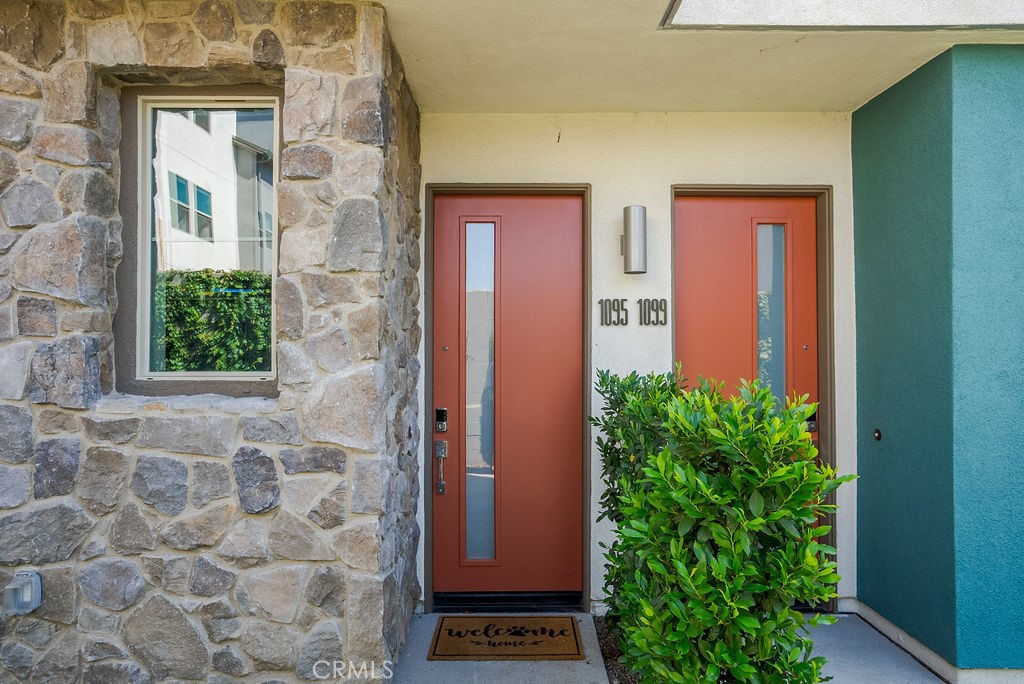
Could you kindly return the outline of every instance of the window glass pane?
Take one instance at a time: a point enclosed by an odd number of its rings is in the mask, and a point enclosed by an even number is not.
[[[213,236],[212,225],[212,218],[202,214],[196,213],[196,233],[198,237],[208,240],[212,240]]]
[[[466,559],[491,559],[495,557],[494,497],[495,491],[495,379],[494,319],[495,227],[493,223],[467,223],[466,228],[466,386]]]
[[[197,211],[212,217],[211,197],[210,193],[204,189],[197,186],[196,189],[196,207]]]
[[[187,206],[190,204],[190,201],[188,189],[188,181],[172,173],[170,175],[174,186],[172,190],[174,194],[174,199],[178,202]]]
[[[785,226],[781,224],[758,224],[757,229],[757,305],[758,339],[757,345],[758,377],[763,386],[770,387],[773,393],[780,401],[784,401],[787,391],[785,383],[786,371],[785,253]]]
[[[202,109],[198,109],[194,111],[193,116],[194,123],[205,130],[210,131],[210,118],[209,111]]]
[[[177,229],[186,232],[190,232],[189,221],[189,208],[185,205],[172,201],[170,217],[172,226]]]
[[[153,108],[150,125],[152,146],[151,171],[152,200],[150,286],[150,327],[149,372],[268,372],[272,365],[272,280],[274,272],[273,239],[261,239],[260,224],[273,206],[273,173],[256,174],[257,162],[273,167],[275,122],[273,108]],[[218,196],[215,234],[212,196]],[[273,222],[262,229],[273,233]]]

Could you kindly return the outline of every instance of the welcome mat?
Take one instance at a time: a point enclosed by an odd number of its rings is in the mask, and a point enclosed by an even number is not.
[[[580,660],[585,658],[576,619],[571,616],[443,616],[438,619],[427,660]]]

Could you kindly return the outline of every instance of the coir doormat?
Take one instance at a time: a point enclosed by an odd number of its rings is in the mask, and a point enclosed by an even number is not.
[[[577,622],[573,616],[541,615],[537,616],[441,616],[438,621],[428,655],[428,660],[568,660],[585,659]]]

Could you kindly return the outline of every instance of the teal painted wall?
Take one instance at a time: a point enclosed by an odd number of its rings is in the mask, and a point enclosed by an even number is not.
[[[952,56],[946,52],[854,113],[852,122],[857,332],[858,488],[858,597],[952,663],[956,656],[953,516],[953,403],[951,394],[952,336],[951,316],[952,208],[951,184],[952,172]],[[882,441],[872,439],[875,428],[882,431]]]
[[[955,46],[853,113],[853,136],[858,372],[858,594],[862,600],[960,668],[1024,668],[1024,379],[1024,46]],[[871,438],[876,426],[884,432],[881,442]]]
[[[953,252],[952,271],[954,474],[958,666],[966,667],[1024,668],[1024,399],[1024,46],[960,46],[953,49]]]

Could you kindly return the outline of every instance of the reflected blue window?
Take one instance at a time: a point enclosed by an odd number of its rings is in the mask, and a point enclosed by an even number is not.
[[[190,232],[190,213],[189,186],[188,181],[180,177],[173,173],[169,173],[169,179],[170,185],[173,196],[170,203],[170,217],[172,227],[183,232]]]
[[[207,215],[212,215],[212,205],[210,192],[198,186],[196,188],[196,210]]]
[[[188,181],[185,179],[175,174],[171,174],[174,183],[175,191],[175,199],[182,204],[188,205],[189,203]]]

